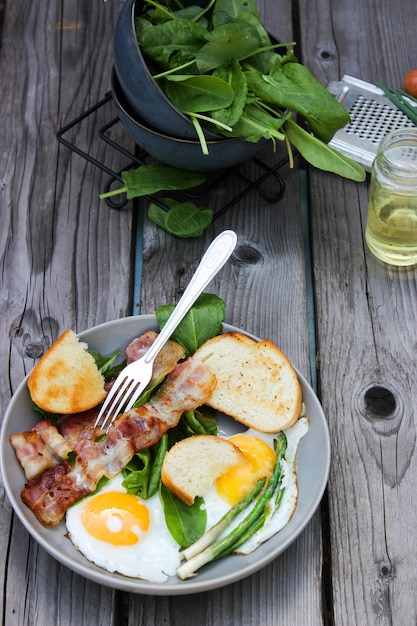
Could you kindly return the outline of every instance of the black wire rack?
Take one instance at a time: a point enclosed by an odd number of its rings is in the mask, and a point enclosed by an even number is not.
[[[228,169],[220,173],[207,175],[207,181],[195,191],[186,190],[185,195],[190,199],[197,202],[198,198],[206,197],[209,192],[217,185],[232,177],[239,181],[238,190],[232,198],[214,211],[213,219],[217,219],[251,192],[256,192],[269,204],[278,203],[283,197],[285,190],[285,183],[279,171],[288,161],[288,157],[283,158],[272,166],[268,165],[264,160],[256,156],[250,160],[250,168],[246,164]],[[105,106],[112,101],[112,93],[108,92],[105,97],[64,126],[57,133],[57,138],[59,142],[84,159],[107,174],[108,178],[103,190],[103,194],[113,189],[115,184],[123,184],[121,172],[145,165],[151,157],[138,145],[133,152],[120,143],[119,137],[121,133],[114,133],[114,128],[121,123],[118,117],[111,114],[109,119],[98,129],[98,137],[103,142],[126,157],[127,163],[120,171],[116,171],[68,138],[68,134],[91,117],[98,115]],[[123,209],[129,201],[124,194],[119,200],[117,196],[105,198],[107,205],[113,209]],[[144,197],[168,212],[169,209],[157,195],[148,195]],[[126,132],[126,143],[132,141]],[[117,134],[118,140],[113,138]],[[71,134],[77,136],[76,132]]]

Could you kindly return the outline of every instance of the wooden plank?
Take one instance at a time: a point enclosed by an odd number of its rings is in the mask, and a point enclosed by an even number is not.
[[[416,612],[416,569],[417,540],[409,525],[416,515],[413,500],[416,464],[415,443],[416,369],[412,338],[415,332],[416,271],[388,268],[371,256],[364,242],[368,187],[366,183],[358,185],[326,175],[310,172],[310,197],[316,305],[320,391],[325,412],[329,416],[333,449],[337,451],[332,466],[329,489],[333,618],[336,624],[414,624]],[[401,77],[415,65],[415,33],[417,17],[414,7],[407,3],[375,5],[369,1],[345,3],[318,2],[313,8],[309,2],[302,2],[300,8],[303,57],[305,61],[324,84],[347,73],[368,81],[378,80],[393,87],[401,86]],[[376,386],[385,388],[393,394],[395,403],[381,399],[376,409],[366,397],[366,392]]]
[[[58,144],[55,135],[57,130],[103,96],[108,87],[111,65],[111,40],[120,5],[116,2],[89,2],[68,0],[59,4],[35,1],[29,4],[22,2],[7,3],[0,60],[2,115],[3,122],[0,129],[2,185],[0,197],[2,218],[1,241],[2,284],[0,345],[2,354],[10,356],[10,367],[1,371],[1,406],[3,414],[14,390],[40,354],[68,326],[79,332],[91,325],[130,313],[130,275],[132,227],[132,208],[113,212],[97,198],[108,177]],[[32,541],[17,519],[11,523],[11,507],[5,500],[2,513],[1,554],[5,568],[1,573],[6,602],[1,611],[7,624],[95,624],[100,613],[100,624],[113,623],[115,591],[90,583],[61,566]],[[99,121],[89,121],[86,127],[77,132],[77,139],[95,148]],[[111,167],[118,169],[125,160],[103,148],[96,150],[100,158],[108,157]]]

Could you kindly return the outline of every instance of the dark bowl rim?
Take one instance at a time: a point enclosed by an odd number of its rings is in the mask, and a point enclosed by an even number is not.
[[[132,35],[133,45],[139,57],[147,70],[152,81],[153,87],[160,98],[166,107],[169,108],[172,113],[179,117],[182,122],[193,129],[193,125],[190,119],[181,111],[176,107],[161,88],[158,83],[154,78],[142,51],[136,36],[136,30],[135,19],[138,13],[137,10],[138,0],[125,0],[131,3],[130,12],[130,26]],[[203,129],[207,141],[216,141],[214,137],[219,137],[221,140],[222,136],[208,129]]]
[[[150,134],[161,139],[171,141],[181,145],[190,145],[201,146],[200,140],[183,139],[168,135],[145,124],[145,122],[132,112],[131,108],[126,101],[115,71],[113,67],[111,78],[111,86],[112,96],[115,106],[119,108],[128,119],[132,123]],[[263,141],[257,142],[250,142],[238,137],[231,137],[219,136],[218,140],[207,139],[207,145],[211,146],[224,143],[228,145],[235,143],[252,143],[255,145]],[[266,138],[264,141],[267,142]]]

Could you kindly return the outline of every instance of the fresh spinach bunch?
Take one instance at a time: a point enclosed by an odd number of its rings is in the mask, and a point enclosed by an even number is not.
[[[261,21],[261,17],[254,0],[211,0],[205,9],[198,6],[183,7],[180,0],[143,0],[143,11],[136,19],[136,32],[139,45],[158,83],[175,106],[190,118],[196,128],[204,153],[209,153],[201,127],[207,127],[227,137],[238,137],[246,141],[257,142],[263,138],[285,142],[292,162],[291,143],[312,166],[358,181],[364,180],[365,172],[359,164],[335,150],[328,145],[335,132],[349,122],[349,113],[296,58],[293,51],[287,49],[290,44],[273,44]],[[293,120],[293,115],[301,116],[308,129]]]

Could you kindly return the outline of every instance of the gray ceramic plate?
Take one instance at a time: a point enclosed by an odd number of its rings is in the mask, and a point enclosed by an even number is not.
[[[53,528],[46,528],[39,524],[31,512],[20,499],[20,493],[24,484],[24,476],[8,437],[13,433],[29,430],[38,419],[30,407],[26,379],[21,383],[11,401],[4,419],[0,443],[1,467],[5,488],[14,510],[32,537],[54,558],[75,572],[97,583],[129,592],[156,595],[177,595],[201,592],[221,587],[247,577],[272,561],[288,548],[310,521],[320,502],[327,482],[330,462],[330,445],[328,427],[320,404],[312,389],[303,377],[297,372],[301,383],[307,416],[311,419],[310,431],[300,443],[298,458],[299,498],[294,515],[287,526],[249,555],[227,557],[203,568],[195,578],[183,581],[174,577],[164,584],[150,583],[109,573],[88,562],[73,546],[65,536],[66,528],[64,522]],[[151,328],[158,329],[153,314],[120,319],[97,326],[80,334],[80,338],[87,342],[90,348],[109,355],[118,347],[123,350],[134,337]],[[222,416],[221,428],[235,433],[237,423]],[[225,331],[238,329],[225,324]]]

